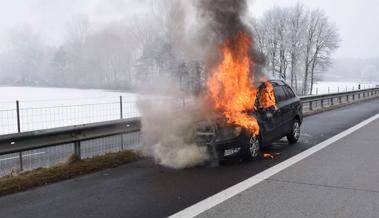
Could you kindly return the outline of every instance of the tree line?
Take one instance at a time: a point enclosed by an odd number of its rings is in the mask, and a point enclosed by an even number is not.
[[[263,53],[266,58],[265,72],[275,77],[288,81],[298,94],[305,95],[312,93],[314,83],[318,80],[320,75],[328,69],[332,63],[332,54],[339,46],[340,41],[338,31],[335,25],[329,21],[328,17],[324,11],[319,9],[309,9],[298,3],[295,7],[276,7],[269,10],[260,18],[251,20],[250,25],[253,31],[256,45],[259,52]]]
[[[174,78],[185,89],[198,90],[202,79],[203,67],[198,60],[187,56],[185,50],[190,50],[187,31],[184,9],[180,1],[162,0],[164,1],[152,1],[150,14],[138,14],[100,27],[92,23],[86,15],[78,15],[74,17],[66,24],[64,33],[65,37],[64,43],[58,46],[49,46],[34,30],[27,26],[17,27],[8,33],[9,43],[0,50],[0,84],[7,85],[68,87],[118,89],[131,90],[141,86],[154,86],[157,81],[166,78]]]
[[[29,27],[17,28],[10,32],[10,44],[0,51],[0,83],[8,85],[24,85],[89,88],[124,89],[132,90],[141,86],[153,87],[158,81],[166,78],[175,79],[182,89],[191,92],[198,92],[204,87],[208,76],[203,57],[199,55],[201,48],[195,47],[193,43],[198,35],[194,34],[194,27],[190,25],[191,17],[186,15],[186,9],[180,1],[153,1],[151,8],[151,13],[139,15],[110,24],[104,27],[94,27],[87,16],[81,15],[72,18],[65,26],[66,41],[58,46],[48,46],[45,41]],[[251,19],[249,23],[253,33],[257,50],[266,57],[266,61],[264,71],[287,81],[301,94],[311,93],[313,86],[319,75],[329,67],[332,61],[332,54],[339,46],[339,37],[335,26],[329,22],[328,18],[322,10],[310,10],[301,5],[285,8],[274,8],[265,13],[264,17],[257,19]]]

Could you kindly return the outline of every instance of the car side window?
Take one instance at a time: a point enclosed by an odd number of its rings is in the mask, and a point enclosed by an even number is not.
[[[293,91],[290,87],[286,86],[284,87],[286,88],[284,88],[288,97],[288,99],[294,98],[295,96],[294,92]]]
[[[275,95],[277,103],[281,102],[287,99],[287,98],[286,94],[281,86],[276,86],[274,87]]]

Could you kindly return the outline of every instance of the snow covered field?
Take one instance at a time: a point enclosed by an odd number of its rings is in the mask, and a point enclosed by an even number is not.
[[[361,85],[361,89],[374,88],[378,85],[379,85],[379,82],[375,83],[369,83],[349,82],[327,82],[323,81],[315,84],[314,87],[312,94],[314,95],[319,94],[324,94],[342,92],[357,90],[358,90],[359,83]]]
[[[123,99],[123,118],[140,116],[136,106],[136,102],[138,95],[132,93],[116,92],[95,89],[89,90],[62,88],[46,88],[24,87],[0,87],[0,134],[8,134],[17,132],[17,124],[16,99],[20,101],[20,121],[21,131],[27,131],[80,124],[120,119],[120,95]]]
[[[133,93],[119,92],[115,92],[107,90],[86,89],[54,88],[16,87],[0,87],[0,135],[5,134],[14,133],[18,132],[17,125],[16,100],[20,101],[20,121],[21,131],[28,131],[81,124],[97,122],[120,119],[120,96],[122,96],[123,102],[123,118],[141,116],[136,106],[136,102],[139,95]],[[375,87],[378,83],[338,82],[320,82],[315,85],[313,94],[323,94],[356,90],[358,89],[358,85],[361,84],[361,89]]]

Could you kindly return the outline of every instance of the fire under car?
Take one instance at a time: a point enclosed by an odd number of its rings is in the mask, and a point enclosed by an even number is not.
[[[248,115],[253,117],[257,120],[259,127],[259,135],[252,134],[249,130],[238,125],[227,123],[221,118],[215,119],[211,121],[204,121],[197,126],[196,131],[195,142],[200,146],[206,146],[207,150],[221,162],[228,160],[240,158],[246,158],[250,160],[256,159],[260,156],[260,152],[263,147],[269,145],[273,142],[279,140],[285,136],[290,144],[296,143],[299,139],[300,135],[300,127],[303,121],[302,106],[300,100],[295,94],[291,87],[281,80],[269,80],[273,88],[276,103],[275,107],[264,108],[260,106],[260,97],[265,89],[265,83],[260,83],[255,104],[255,110],[247,111]]]

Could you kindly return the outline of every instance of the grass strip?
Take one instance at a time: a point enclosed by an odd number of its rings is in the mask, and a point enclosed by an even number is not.
[[[74,155],[69,158],[66,163],[47,168],[39,168],[29,171],[20,173],[20,174],[2,177],[0,179],[0,196],[1,196],[27,190],[28,189],[64,180],[105,169],[112,168],[138,160],[139,156],[133,152],[129,151],[124,151],[116,153],[111,153],[86,159],[80,160]]]

